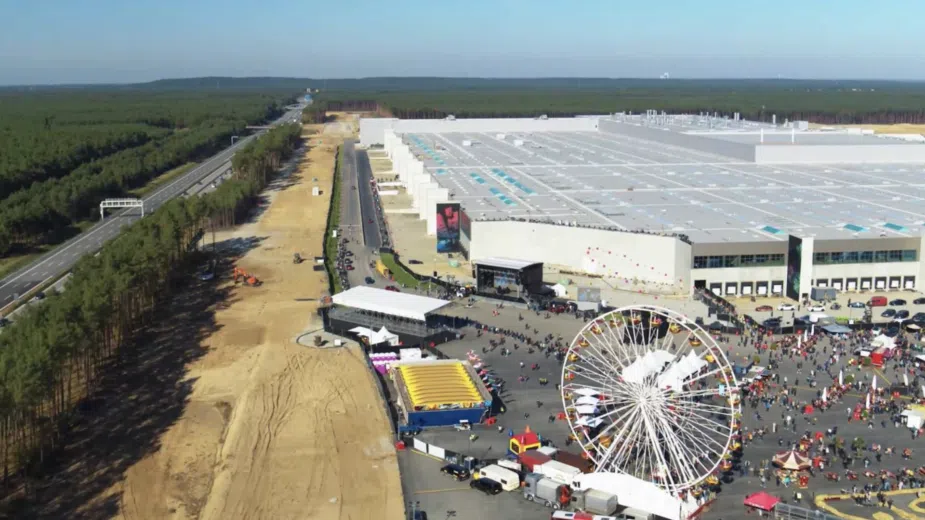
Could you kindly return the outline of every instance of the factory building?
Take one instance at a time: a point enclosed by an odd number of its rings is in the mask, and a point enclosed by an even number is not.
[[[361,119],[361,145],[383,146],[428,233],[443,237],[473,262],[501,257],[556,266],[564,270],[634,281],[684,294],[700,286],[724,295],[782,295],[797,299],[815,287],[833,287],[844,291],[918,289],[921,282],[925,204],[925,144],[920,136],[875,135],[869,132],[810,128],[806,122],[760,123],[711,115],[669,115],[653,112],[569,118],[435,120]]]

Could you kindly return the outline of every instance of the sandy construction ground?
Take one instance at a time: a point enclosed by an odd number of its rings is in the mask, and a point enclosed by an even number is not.
[[[270,186],[263,214],[255,221],[215,237],[218,241],[254,239],[260,241],[237,263],[263,281],[262,287],[234,287],[230,304],[216,311],[217,330],[205,339],[206,353],[190,365],[187,380],[193,388],[178,420],[159,438],[159,449],[133,465],[107,494],[120,497],[117,517],[131,519],[155,518],[220,520],[233,519],[402,519],[404,510],[400,479],[387,416],[381,404],[375,382],[358,347],[319,349],[300,346],[294,341],[300,334],[318,329],[316,301],[325,289],[325,273],[313,271],[311,257],[320,256],[331,185],[335,146],[351,130],[350,124],[338,123],[332,128],[313,130],[311,149],[294,173]],[[308,261],[296,266],[292,262],[293,252],[300,252]],[[318,198],[310,194],[315,178],[324,193]]]
[[[818,128],[827,127],[848,129],[853,128],[867,129],[872,130],[876,133],[895,134],[925,134],[925,125],[907,124],[883,125],[826,125],[812,124],[810,128]]]

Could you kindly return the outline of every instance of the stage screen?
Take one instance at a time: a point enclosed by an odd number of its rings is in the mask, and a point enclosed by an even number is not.
[[[437,253],[454,253],[460,251],[460,203],[436,203],[437,219],[436,225],[437,243]]]
[[[785,289],[787,298],[799,301],[799,294],[801,279],[802,245],[802,239],[790,234],[788,243],[787,266],[787,284]]]

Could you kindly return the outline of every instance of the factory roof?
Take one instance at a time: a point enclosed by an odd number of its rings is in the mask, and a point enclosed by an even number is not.
[[[819,240],[921,236],[925,215],[925,164],[755,164],[696,150],[595,130],[527,133],[507,132],[503,139],[493,133],[406,133],[401,136],[438,184],[450,191],[452,200],[459,201],[471,220],[519,219],[624,230],[682,234],[695,243],[758,242],[786,241],[789,234],[815,237]]]
[[[405,293],[395,292],[364,286],[358,286],[334,295],[332,299],[334,304],[366,311],[392,315],[419,321],[425,321],[428,314],[448,305],[448,301]]]

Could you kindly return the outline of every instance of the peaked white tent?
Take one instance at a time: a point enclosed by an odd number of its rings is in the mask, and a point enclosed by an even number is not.
[[[676,389],[680,389],[686,379],[695,374],[708,365],[708,363],[699,357],[695,352],[691,351],[687,355],[671,366],[662,374],[657,379],[658,385],[663,388],[668,387]]]
[[[628,382],[641,383],[648,377],[659,372],[663,369],[665,364],[675,360],[675,355],[663,350],[649,351],[644,357],[638,359],[622,370],[622,378]]]
[[[367,339],[369,345],[377,345],[383,343],[387,343],[391,346],[397,346],[399,343],[399,338],[397,334],[392,333],[383,327],[378,331],[364,327],[355,327],[349,331]]]

